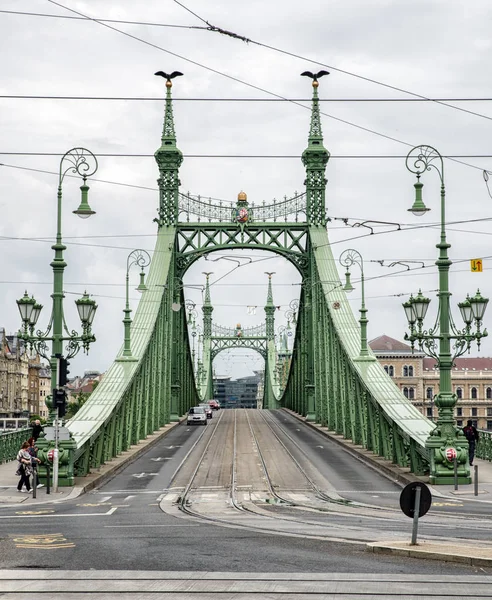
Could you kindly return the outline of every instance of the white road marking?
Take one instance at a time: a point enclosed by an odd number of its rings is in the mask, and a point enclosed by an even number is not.
[[[99,503],[103,503],[106,502],[111,499],[111,496],[106,496],[102,498],[99,501]]]
[[[150,460],[156,462],[160,462],[166,460],[172,460],[172,457],[159,457],[155,458],[151,458]]]
[[[154,528],[159,527],[195,527],[198,525],[194,524],[186,525],[178,524],[180,525],[166,524],[160,524],[144,525],[140,525],[137,524],[133,525],[112,525],[114,526],[109,525],[103,526],[106,528],[139,528],[150,527]]]
[[[319,445],[314,447],[319,448],[323,449],[324,447],[325,446]]]
[[[157,473],[147,473],[143,472],[138,474],[133,474],[132,477],[137,478],[141,478],[155,476],[159,474]]]
[[[134,495],[130,495],[128,496],[122,500],[124,501],[122,502],[126,502],[135,497]]]
[[[105,513],[91,513],[85,514],[81,513],[49,514],[23,515],[16,515],[0,516],[0,519],[27,518],[52,518],[67,517],[71,518],[76,517],[96,517],[107,516],[111,515],[116,511],[118,507],[113,507]]]

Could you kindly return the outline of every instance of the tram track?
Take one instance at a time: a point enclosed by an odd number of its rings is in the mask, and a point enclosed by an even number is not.
[[[355,503],[345,504],[335,503],[301,463],[308,458],[297,443],[282,427],[276,429],[268,421],[274,419],[271,415],[243,410],[222,412],[211,429],[212,422],[205,429],[174,473],[172,483],[168,489],[170,496],[162,500],[161,509],[176,516],[181,515],[205,523],[264,533],[363,544],[375,539],[374,531],[391,538],[400,530],[401,517],[399,513],[372,514],[371,506],[364,507]],[[279,467],[283,471],[287,471],[290,477],[280,482],[293,482],[293,472],[298,472],[294,493],[307,491],[313,495],[314,503],[292,500],[287,489],[278,485]],[[427,537],[442,540],[450,539],[439,534],[439,527],[443,532],[452,526],[441,517],[428,523],[434,531]],[[286,434],[286,438],[295,448],[294,453],[279,437]],[[466,525],[451,524],[455,528],[470,528],[469,519]],[[306,510],[314,516],[306,519]],[[291,514],[280,514],[283,509]]]

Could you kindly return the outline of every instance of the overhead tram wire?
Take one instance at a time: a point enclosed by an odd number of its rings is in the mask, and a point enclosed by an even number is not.
[[[154,48],[194,65],[251,88],[255,89],[272,96],[285,100],[289,100],[281,95],[270,91],[215,69],[166,49],[141,38],[128,33],[73,9],[65,6],[53,0],[46,0],[52,4],[86,18],[107,28],[146,45]],[[371,129],[334,116],[324,112],[320,111],[321,114],[337,121],[378,136],[404,145],[408,147],[414,147],[413,143],[406,142]],[[304,109],[310,111],[312,107],[296,102],[289,102]],[[471,165],[467,165],[482,170],[484,169]],[[466,165],[468,163],[461,163]]]
[[[178,0],[173,1],[183,8],[208,26],[207,29],[210,31],[215,32],[262,47],[305,61],[309,61],[315,64],[326,67],[350,76],[403,93],[408,94],[426,100],[430,100],[430,98],[398,87],[383,83],[377,80],[358,75],[348,71],[337,68],[327,64],[312,60],[302,56],[253,40],[215,26],[210,23],[192,11]],[[492,121],[492,117],[442,102],[437,102],[438,104],[476,116]]]
[[[251,88],[255,89],[272,96],[286,100],[286,98],[280,95],[222,72],[166,49],[141,38],[128,33],[92,17],[56,2],[55,0],[46,0],[54,5],[92,21],[129,38],[159,50],[194,65]],[[320,111],[321,114],[337,121],[378,136],[404,145],[408,147],[413,147],[414,143],[405,142],[393,137],[331,115],[327,113]],[[450,158],[449,160],[483,171],[483,168],[456,159]],[[290,102],[304,109],[311,110],[309,106],[295,102]]]
[[[295,53],[262,43],[248,38],[248,42],[261,47],[305,61],[332,69],[332,70],[402,93],[416,97],[412,99],[384,100],[385,99],[375,101],[419,101],[434,102],[461,111],[468,112],[473,115],[488,119],[492,119],[492,117],[457,107],[452,105],[446,104],[448,102],[480,100],[491,100],[488,98],[482,99],[478,98],[474,99],[448,98],[431,98],[370,78],[314,60]],[[101,24],[108,23],[123,24],[169,28],[210,31],[216,31],[221,33],[220,28],[212,29],[208,22],[179,2],[176,2],[207,25],[207,27],[159,23],[153,22],[130,21],[111,19],[93,19],[87,16],[74,16],[4,10],[0,10],[1,13],[30,16],[101,22]],[[72,10],[67,7],[60,5],[59,6],[67,10]],[[342,100],[345,101],[358,101],[356,100]],[[244,36],[237,36],[240,39]]]
[[[269,155],[261,154],[190,154],[183,153],[183,158],[201,158],[222,159],[226,158],[245,159],[290,159],[301,160],[301,155],[295,154],[289,155],[273,154]],[[334,154],[330,156],[330,160],[337,159],[348,159],[352,160],[367,159],[375,159],[379,160],[392,159],[404,159],[407,155],[372,154],[374,155],[340,155]],[[58,157],[63,155],[59,152],[36,152],[0,151],[0,156],[24,156]],[[98,152],[97,157],[126,158],[153,158],[155,154],[139,153],[108,153]],[[458,162],[457,158],[492,158],[492,154],[461,154],[451,155],[443,155],[444,158]],[[477,169],[483,170],[482,167],[461,163]],[[4,165],[0,162],[0,166],[11,166],[14,168],[24,168],[11,165]],[[51,173],[48,171],[38,170],[40,172]],[[143,189],[154,189],[148,187]]]
[[[164,102],[166,97],[142,97],[134,96],[130,97],[120,96],[75,96],[41,95],[0,94],[0,99],[66,100],[69,101],[87,100],[100,101],[145,101]],[[395,102],[436,102],[449,101],[472,102],[485,102],[492,101],[492,97],[479,97],[475,98],[364,98],[318,98],[318,103],[363,103],[380,102],[384,103]],[[312,98],[255,98],[239,97],[235,98],[215,97],[177,97],[173,96],[173,102],[258,102],[270,103],[271,102],[311,102]]]

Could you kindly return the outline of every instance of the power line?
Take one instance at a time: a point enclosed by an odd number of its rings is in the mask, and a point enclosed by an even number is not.
[[[193,12],[177,0],[173,0],[178,4],[208,26],[207,30],[215,32],[253,44],[305,61],[310,59],[294,53],[250,39],[215,26]],[[335,67],[321,62],[310,60],[314,63],[362,80],[378,85],[425,100],[432,100],[425,96],[394,86],[344,70]],[[435,101],[437,104],[489,120],[492,120],[492,117],[449,104],[441,101]]]
[[[441,102],[448,101],[471,102],[485,102],[492,101],[492,98],[486,97],[480,97],[472,98],[468,97],[466,98],[358,98],[319,98],[318,103],[377,103],[402,102],[406,103],[413,102]],[[0,95],[0,99],[52,100],[75,101],[85,100],[100,101],[136,101],[143,102],[148,101],[161,102],[165,102],[165,97],[156,97],[94,96],[24,95],[10,94],[8,95]],[[251,102],[255,103],[259,102],[263,103],[280,102],[311,102],[312,98],[249,98],[245,97],[235,98],[215,97],[209,98],[177,97],[173,96],[173,102]]]
[[[490,100],[490,98],[431,98],[367,77],[314,60],[286,50],[234,34],[213,26],[179,2],[176,2],[207,25],[207,27],[200,27],[189,25],[178,25],[167,23],[160,23],[141,21],[127,21],[115,19],[94,19],[60,4],[52,2],[61,8],[71,11],[81,16],[56,15],[41,13],[1,10],[0,13],[20,15],[84,21],[94,21],[101,24],[110,23],[129,25],[140,25],[158,27],[166,27],[180,29],[190,29],[214,31],[242,39],[251,43],[300,60],[307,61],[362,80],[406,94],[414,96],[413,101],[434,102],[450,108],[468,113],[472,115],[491,120],[492,117],[464,109],[460,107],[447,104],[447,102],[460,102]],[[391,102],[398,101],[403,102],[412,100],[402,99],[394,100],[378,99],[376,100],[343,100],[351,102],[366,101]],[[114,28],[115,31],[120,31]]]
[[[267,155],[265,154],[189,154],[183,153],[184,158],[201,158],[222,159],[226,158],[243,159],[292,159],[301,160],[301,154],[284,155],[276,154]],[[376,159],[380,160],[391,159],[405,159],[408,155],[400,155],[378,154],[370,155],[366,154],[356,155],[341,155],[331,154],[329,160],[338,159]],[[7,156],[26,156],[59,157],[64,155],[60,152],[18,152],[0,151],[0,155]],[[126,158],[154,158],[154,154],[120,153],[106,153],[96,152],[97,157]],[[442,155],[443,158],[449,159],[472,158],[492,158],[492,154],[457,154],[455,155]],[[472,165],[465,165],[475,168],[483,168]],[[11,166],[9,165],[2,165],[0,162],[0,166]],[[40,171],[41,172],[49,173],[49,171]],[[154,189],[148,188],[141,186],[145,189]]]

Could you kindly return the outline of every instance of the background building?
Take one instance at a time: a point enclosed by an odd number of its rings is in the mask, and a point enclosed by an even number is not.
[[[254,375],[240,378],[232,381],[230,377],[218,377],[214,378],[214,397],[220,404],[222,408],[257,408],[258,385],[262,381],[263,375],[261,371],[257,371]]]
[[[436,366],[436,361],[417,351],[413,352],[409,345],[384,335],[372,340],[369,344],[382,366],[407,398],[428,418],[434,419],[438,417],[437,409],[434,405],[434,398],[439,391],[439,372]],[[458,426],[464,426],[470,418],[479,429],[492,430],[492,357],[461,357],[456,359],[452,371],[452,381],[453,391],[458,397],[455,413]]]

